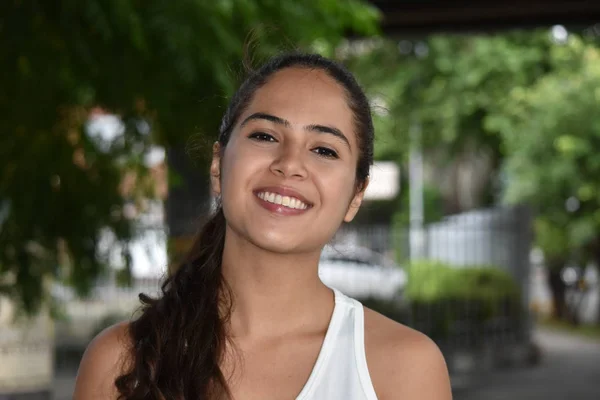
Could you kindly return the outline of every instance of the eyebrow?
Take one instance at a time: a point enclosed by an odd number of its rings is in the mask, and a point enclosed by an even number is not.
[[[342,132],[342,131],[334,127],[315,124],[311,124],[304,127],[304,129],[310,131],[320,133],[330,134],[342,140],[349,148],[351,147],[348,139]],[[248,123],[253,120],[266,120],[270,122],[284,126],[288,128],[291,127],[291,123],[284,119],[270,114],[258,112],[253,114],[249,116],[242,122],[240,126],[242,127]]]

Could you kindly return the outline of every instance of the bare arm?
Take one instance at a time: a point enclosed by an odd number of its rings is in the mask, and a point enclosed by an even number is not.
[[[118,392],[114,383],[116,378],[123,373],[128,351],[128,323],[119,323],[108,328],[96,336],[87,348],[82,358],[79,368],[73,396],[73,400],[97,400],[118,399]]]
[[[373,384],[379,400],[451,400],[452,396],[449,375],[443,355],[435,343],[424,334],[390,320],[370,310],[365,310],[365,343],[367,355],[367,361]]]
[[[436,344],[424,335],[416,334],[411,338],[409,348],[404,344],[396,348],[392,353],[397,360],[404,359],[401,367],[390,370],[392,377],[388,394],[380,400],[392,399],[419,400],[452,400],[452,395],[450,381],[446,364],[443,356]]]

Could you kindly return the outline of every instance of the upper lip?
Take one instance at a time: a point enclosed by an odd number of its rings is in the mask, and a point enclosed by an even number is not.
[[[255,195],[262,192],[268,192],[278,194],[282,196],[286,196],[295,198],[300,200],[307,205],[310,206],[313,204],[311,202],[294,189],[289,187],[283,186],[269,186],[267,187],[262,187],[254,191]]]

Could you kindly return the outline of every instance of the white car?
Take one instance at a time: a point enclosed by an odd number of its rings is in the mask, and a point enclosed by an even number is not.
[[[364,247],[354,246],[331,246],[327,245],[321,255],[319,266],[319,275],[323,283],[330,287],[334,288],[351,297],[358,299],[374,298],[381,300],[394,300],[400,298],[407,281],[406,272],[393,262],[382,255]]]

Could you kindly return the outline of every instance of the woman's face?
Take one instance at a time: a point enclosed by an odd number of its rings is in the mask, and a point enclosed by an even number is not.
[[[355,178],[359,150],[353,122],[353,114],[347,104],[344,89],[323,71],[297,68],[288,68],[274,74],[266,85],[257,90],[252,101],[236,123],[222,158],[216,153],[211,168],[213,190],[221,196],[223,209],[228,225],[228,234],[237,235],[264,249],[279,253],[289,253],[319,251],[333,236],[344,219],[348,223],[355,215],[362,200],[362,191],[358,192]]]

